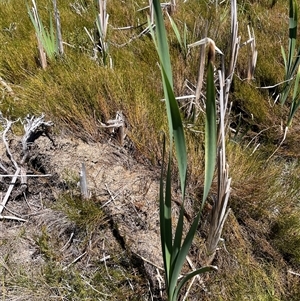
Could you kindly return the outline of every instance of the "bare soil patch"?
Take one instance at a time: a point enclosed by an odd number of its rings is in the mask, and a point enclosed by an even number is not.
[[[85,143],[76,139],[55,137],[55,145],[46,137],[40,137],[30,149],[30,158],[27,164],[27,174],[36,176],[29,177],[26,189],[21,189],[21,184],[18,178],[3,213],[4,216],[15,216],[26,220],[25,222],[8,219],[0,220],[0,268],[5,275],[2,293],[5,300],[53,300],[53,296],[62,296],[64,289],[52,286],[53,279],[47,283],[47,274],[45,277],[45,265],[53,264],[53,274],[58,268],[66,273],[74,267],[82,270],[82,279],[95,289],[95,294],[112,300],[105,288],[100,292],[92,285],[88,276],[95,276],[99,263],[107,267],[113,257],[119,264],[125,275],[126,266],[132,273],[133,269],[137,275],[127,276],[129,282],[125,284],[140,301],[142,293],[138,296],[136,292],[141,290],[141,281],[134,278],[144,278],[144,290],[149,292],[142,298],[159,298],[159,281],[157,281],[160,269],[163,265],[160,250],[158,207],[158,194],[159,170],[145,166],[135,161],[124,148],[108,143]],[[103,211],[103,216],[96,216],[94,222],[88,219],[86,226],[84,218],[79,224],[68,215],[68,209],[74,215],[74,210],[78,210],[78,217],[86,208],[84,202],[92,202],[98,209]],[[80,189],[78,181],[82,163],[86,166],[90,200],[82,200],[79,196]],[[10,141],[11,151],[16,158],[20,158],[21,148],[20,141],[16,139]],[[6,155],[4,146],[1,145],[1,162],[12,171],[11,164]],[[4,178],[1,184],[1,193],[3,198],[10,184],[10,178]],[[74,196],[72,204],[68,203],[70,196]],[[77,300],[75,297],[62,300]],[[134,282],[138,283],[139,289],[134,286]],[[70,271],[70,278],[75,275]],[[111,270],[106,269],[108,276]],[[74,204],[77,200],[78,208]]]

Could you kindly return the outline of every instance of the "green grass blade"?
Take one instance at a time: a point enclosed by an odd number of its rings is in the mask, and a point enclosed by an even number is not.
[[[289,42],[288,57],[287,59],[283,47],[281,51],[284,60],[285,68],[285,80],[288,80],[284,85],[281,95],[280,101],[283,106],[290,94],[292,88],[294,83],[294,88],[290,110],[287,122],[287,127],[289,127],[295,114],[299,107],[298,102],[298,91],[300,58],[300,48],[295,56],[296,49],[297,33],[298,14],[298,10],[297,1],[293,0],[289,0]],[[295,83],[294,81],[294,77],[296,73]]]
[[[300,66],[299,66],[295,81],[294,89],[293,93],[293,97],[292,101],[293,103],[298,100],[297,99],[297,98],[299,94],[299,87],[300,71]]]
[[[32,12],[27,3],[27,8],[29,16],[34,27],[36,34],[40,40],[42,39],[41,34],[41,28],[43,28],[43,26],[40,20],[39,19],[37,11],[36,12],[36,18],[35,20],[34,13],[35,12]]]
[[[156,23],[157,35],[157,42],[158,52],[161,62],[162,65],[169,80],[171,87],[173,87],[172,74],[170,58],[169,53],[169,47],[167,42],[167,38],[163,17],[159,0],[153,0],[153,4]]]
[[[299,89],[300,73],[300,67],[299,65],[297,74],[296,76],[294,88],[292,102],[288,119],[287,126],[288,127],[291,125],[292,121],[293,118],[300,105],[300,93]]]
[[[163,74],[162,76],[163,78],[164,91],[165,97],[169,97],[169,91],[166,90],[165,84],[165,80],[167,77],[169,83],[170,89],[173,93],[173,87],[172,72],[170,59],[169,52],[169,47],[167,41],[167,37],[163,18],[160,4],[160,0],[154,0],[153,2],[154,12],[156,24],[156,43],[155,43],[159,57]],[[172,120],[171,116],[170,107],[167,98],[166,100],[167,112],[169,125],[170,135],[171,141],[172,139],[173,128],[171,120]]]
[[[169,50],[165,28],[161,9],[159,0],[155,0],[153,1],[156,24],[157,35],[157,39],[156,43],[161,65],[161,69],[163,81],[164,95],[165,95],[167,112],[168,121],[170,134],[170,148],[172,148],[172,141],[174,137],[176,153],[176,157],[178,161],[180,179],[182,194],[183,197],[185,192],[185,187],[187,164],[187,157],[185,140],[183,127],[178,105],[173,91],[173,86],[171,65],[170,61]]]
[[[180,209],[180,212],[175,233],[174,242],[172,250],[171,267],[171,271],[173,271],[174,266],[176,263],[177,257],[180,250],[182,239],[183,232],[184,216],[184,209],[183,204]]]
[[[288,71],[290,75],[291,75],[293,58],[295,51],[297,35],[297,2],[294,0],[290,0],[289,3],[290,8],[289,11],[289,46],[288,65]]]
[[[295,57],[295,61],[292,68],[291,73],[291,74],[295,74],[298,70],[298,68],[300,64],[300,49],[299,47],[298,52]]]
[[[98,13],[96,16],[96,24],[98,32],[100,36],[101,42],[103,38],[103,33],[101,25],[101,21],[100,16]]]
[[[169,105],[170,109],[171,117],[171,122],[173,126],[173,133],[180,176],[182,193],[182,199],[184,203],[185,186],[187,165],[187,157],[185,140],[182,122],[178,106],[172,89],[163,68],[162,69],[162,74],[164,78],[165,87],[168,94]],[[169,296],[173,292],[177,282],[177,275],[176,278],[173,274],[173,268],[176,264],[177,255],[180,249],[181,242],[182,238],[183,226],[183,212],[180,212],[179,221],[178,219],[175,236],[174,243],[172,247],[171,259],[167,256],[165,260],[169,263],[169,260],[171,260],[171,266],[167,266],[170,268],[169,288],[170,292]],[[165,211],[169,210],[171,216],[171,185],[169,189],[168,184],[166,190],[165,207]],[[169,236],[171,240],[172,235],[171,222],[166,228],[166,235],[170,235]],[[169,179],[171,182],[171,175],[168,171],[167,178],[167,183]],[[170,149],[170,158],[171,156],[172,149]],[[164,216],[167,216],[166,211]],[[169,161],[169,168],[171,164]],[[166,255],[170,255],[167,252]],[[179,271],[182,269],[180,267]]]
[[[51,50],[54,58],[55,54],[58,54],[58,45],[57,40],[55,34],[55,32],[52,19],[51,14],[50,12],[49,20],[50,20],[49,37],[50,37],[51,49]]]
[[[200,212],[199,212],[193,222],[186,236],[178,254],[172,266],[172,277],[170,281],[170,291],[171,289],[173,293],[173,295],[176,288],[177,280],[180,274],[183,265],[185,261],[190,248],[199,223],[200,217]]]
[[[187,162],[187,157],[186,144],[185,139],[184,130],[178,105],[172,88],[166,74],[162,67],[162,72],[164,80],[164,84],[167,95],[166,100],[168,104],[170,111],[170,116],[171,120],[168,122],[172,124],[172,129],[174,140],[176,152],[176,159],[177,157],[181,186],[182,198],[184,201],[185,189],[186,180]]]
[[[172,232],[172,219],[171,200],[172,202],[171,195],[171,180],[172,182],[171,175],[171,155],[170,153],[167,171],[166,182],[165,195],[165,199],[164,203],[165,203],[164,212],[164,216],[165,238],[165,243],[164,241],[166,252],[166,258],[167,272],[170,273],[171,267],[172,242],[173,237]]]
[[[216,156],[217,144],[217,137],[216,114],[215,93],[214,78],[214,74],[213,67],[212,63],[209,63],[207,79],[206,104],[206,109],[205,132],[205,173],[204,188],[202,204],[202,209],[209,192],[212,183],[215,167]]]
[[[167,77],[169,84],[171,87],[170,92],[171,90],[173,94],[173,86],[171,64],[169,54],[169,45],[168,47],[166,32],[163,18],[159,0],[153,0],[154,14],[156,22],[156,31],[157,35],[153,36],[154,43],[158,53],[161,66],[164,93],[166,100],[166,106],[168,122],[170,139],[170,145],[172,149],[173,135],[173,128],[169,98],[169,93],[167,89],[165,82]]]
[[[201,268],[200,268],[193,271],[184,276],[182,280],[179,283],[174,293],[174,295],[173,299],[176,300],[178,299],[178,295],[183,286],[185,285],[187,281],[200,274],[206,273],[207,272],[216,271],[219,269],[215,266],[206,266]]]
[[[169,18],[171,25],[176,37],[181,49],[183,49],[183,44],[180,34],[179,30],[176,24],[172,18],[169,14],[167,14]]]
[[[52,40],[51,34],[44,28],[42,28],[41,35],[42,39],[42,43],[45,51],[49,59],[53,59],[55,56],[55,40]]]
[[[160,184],[159,197],[159,201],[160,211],[159,209],[160,215],[160,236],[161,240],[162,252],[164,264],[164,269],[167,274],[168,269],[169,270],[167,262],[165,259],[167,258],[166,237],[166,231],[165,212],[164,191],[164,180],[163,182],[164,174],[164,169],[165,149],[165,135],[163,135],[163,149],[162,164],[161,171]],[[168,278],[168,274],[166,278],[167,280]]]
[[[289,88],[287,87],[291,84],[288,82],[284,84],[284,86],[281,97],[280,103],[283,105],[285,102],[287,98],[289,92]],[[285,70],[285,78],[283,79],[287,80],[289,79],[288,72],[288,64],[285,52],[283,47],[281,45],[281,51],[284,62]]]
[[[58,51],[58,46],[55,37],[53,24],[50,12],[50,33],[49,31],[45,29],[41,20],[40,20],[35,2],[33,2],[34,7],[32,9],[33,11],[30,10],[28,5],[27,3],[27,8],[29,16],[34,27],[37,37],[41,43],[49,59],[53,59]]]

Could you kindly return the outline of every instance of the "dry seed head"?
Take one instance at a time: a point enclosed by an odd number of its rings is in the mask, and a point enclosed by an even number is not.
[[[215,62],[215,51],[216,53],[215,45],[214,41],[210,39],[208,45],[208,65],[211,62],[213,66]]]

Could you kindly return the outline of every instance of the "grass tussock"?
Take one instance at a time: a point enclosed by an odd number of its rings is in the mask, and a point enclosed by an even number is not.
[[[216,275],[217,281],[210,281],[209,291],[215,296],[215,300],[225,300],[230,296],[231,300],[281,300],[281,295],[285,288],[277,285],[281,285],[280,278],[277,269],[281,267],[279,262],[276,267],[271,264],[265,264],[263,270],[260,262],[254,254],[255,248],[252,244],[246,237],[247,228],[240,228],[240,224],[232,214],[229,214],[227,227],[226,225],[224,229],[224,236],[229,237],[221,248],[219,257],[220,263],[224,268]],[[203,300],[210,300],[209,295],[205,295]],[[225,253],[229,254],[225,259]]]

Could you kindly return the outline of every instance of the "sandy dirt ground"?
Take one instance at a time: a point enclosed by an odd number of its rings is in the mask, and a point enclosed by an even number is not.
[[[54,144],[46,137],[40,137],[32,146],[30,151],[29,160],[25,166],[27,174],[36,176],[28,178],[27,186],[21,185],[20,178],[14,184],[2,214],[5,218],[0,221],[0,265],[7,274],[13,276],[18,267],[23,267],[28,274],[44,264],[46,254],[41,254],[40,248],[37,244],[37,237],[41,237],[45,228],[60,250],[64,250],[61,254],[60,263],[66,266],[84,253],[76,242],[76,225],[63,213],[53,209],[53,205],[61,194],[69,190],[70,182],[77,182],[83,163],[86,169],[89,194],[100,203],[113,229],[110,234],[102,232],[101,235],[109,237],[139,259],[139,264],[143,265],[143,270],[153,286],[157,285],[155,278],[163,264],[160,252],[158,197],[158,188],[160,169],[142,165],[134,160],[127,151],[116,143],[86,143],[75,139],[54,137]],[[8,142],[16,163],[20,160],[22,151],[19,138],[14,137]],[[9,174],[14,174],[15,170],[7,155],[4,143],[1,147],[1,164]],[[11,184],[11,178],[1,178],[1,200],[3,200]],[[22,294],[21,300],[28,300],[23,289],[9,295],[10,287],[5,287],[6,296]],[[94,256],[100,256],[100,250],[104,246],[93,245]],[[14,220],[8,217],[14,217],[21,220]],[[69,243],[72,247],[64,248]],[[98,240],[94,236],[91,241]],[[80,190],[79,184],[75,190]],[[12,298],[4,300],[18,300]],[[70,235],[73,236],[70,244]]]

